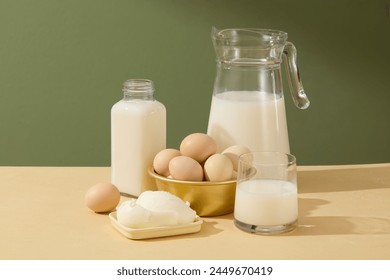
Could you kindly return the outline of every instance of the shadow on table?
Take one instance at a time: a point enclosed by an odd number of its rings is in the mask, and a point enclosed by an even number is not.
[[[223,230],[216,227],[216,225],[219,223],[215,221],[207,221],[203,220],[203,223],[200,231],[194,234],[187,234],[157,238],[139,240],[137,241],[148,242],[161,242],[168,241],[174,239],[176,240],[181,239],[190,239],[194,238],[197,239],[207,237],[218,234],[219,233],[223,231]]]
[[[377,166],[371,167],[359,167],[353,168],[351,167],[343,169],[300,171],[298,173],[298,187],[299,193],[335,192],[383,188],[390,188],[390,176],[389,167]]]
[[[299,224],[296,230],[290,233],[290,235],[295,235],[299,236],[308,235],[332,235],[351,234],[355,235],[374,234],[390,234],[390,219],[373,217],[359,217],[337,216],[318,216],[316,217],[307,217],[299,221]]]
[[[346,235],[350,234],[354,235],[377,234],[390,234],[390,219],[387,218],[355,216],[310,216],[311,212],[320,206],[329,203],[325,200],[319,199],[299,199],[299,212],[298,225],[297,229],[287,235],[293,236],[314,235]]]

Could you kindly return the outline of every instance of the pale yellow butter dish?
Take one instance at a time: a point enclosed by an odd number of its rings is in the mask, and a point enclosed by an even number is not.
[[[144,228],[131,228],[124,226],[118,222],[116,215],[116,211],[109,214],[109,218],[113,227],[126,237],[130,239],[147,239],[154,238],[171,236],[195,233],[200,231],[203,220],[198,217],[195,220],[195,221],[189,224],[173,226],[167,226]]]

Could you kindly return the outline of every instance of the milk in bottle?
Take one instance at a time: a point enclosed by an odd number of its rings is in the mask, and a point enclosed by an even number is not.
[[[155,189],[155,184],[148,174],[147,170],[152,166],[154,156],[161,150],[166,148],[166,110],[164,105],[158,101],[154,99],[153,94],[154,90],[152,80],[131,79],[124,82],[124,98],[115,104],[111,110],[111,153],[112,183],[116,186],[122,194],[138,197],[143,191]]]

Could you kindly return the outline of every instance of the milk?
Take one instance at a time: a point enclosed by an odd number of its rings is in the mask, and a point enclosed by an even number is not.
[[[296,221],[298,214],[297,189],[296,185],[288,181],[260,179],[239,182],[236,192],[234,216],[236,220],[251,225],[279,225],[288,224]]]
[[[166,147],[166,111],[164,105],[155,100],[148,100],[137,99],[133,100],[121,100],[112,107],[111,114],[111,153],[112,183],[117,186],[121,193],[135,196],[139,196],[144,190],[155,190],[155,184],[151,177],[148,175],[147,171],[152,165],[154,157],[158,152]]]
[[[283,95],[279,96],[275,94],[255,91],[230,91],[213,95],[212,100],[207,133],[217,142],[219,153],[228,147],[234,145],[239,144],[247,146],[252,151],[276,151],[290,153],[289,145],[287,125],[284,101]]]

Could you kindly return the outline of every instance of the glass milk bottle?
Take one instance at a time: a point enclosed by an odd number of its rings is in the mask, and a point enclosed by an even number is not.
[[[164,105],[158,101],[154,99],[154,87],[152,81],[144,79],[130,79],[124,82],[123,89],[124,97],[111,108],[111,153],[112,183],[117,186],[120,192],[125,195],[138,197],[144,190],[155,190],[155,184],[151,177],[148,175],[147,171],[152,165],[154,157],[159,151],[166,148],[166,110]]]
[[[239,144],[247,146],[251,151],[277,151],[286,153],[290,152],[285,106],[283,93],[281,69],[282,57],[286,59],[287,73],[291,94],[295,104],[298,108],[305,109],[309,106],[309,101],[305,95],[299,75],[296,60],[296,50],[293,44],[287,41],[287,33],[278,30],[258,29],[228,29],[220,30],[213,28],[212,37],[217,59],[217,69],[210,111],[207,133],[216,140],[219,153],[229,146]]]

